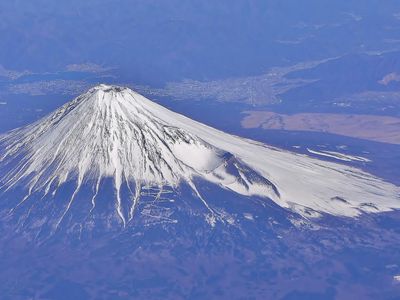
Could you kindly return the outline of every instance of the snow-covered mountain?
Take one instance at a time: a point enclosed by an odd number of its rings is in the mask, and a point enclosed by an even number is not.
[[[14,206],[13,211],[22,206],[35,195],[48,199],[54,198],[63,185],[73,183],[73,190],[56,224],[59,224],[79,199],[78,195],[83,186],[91,185],[91,192],[85,196],[91,200],[90,212],[96,209],[97,201],[103,180],[113,179],[114,193],[115,212],[124,225],[134,218],[135,210],[141,198],[143,188],[154,187],[161,191],[166,188],[178,192],[182,184],[189,186],[198,200],[208,209],[211,225],[219,218],[195,185],[201,180],[241,195],[268,198],[280,205],[306,216],[319,216],[318,212],[346,216],[356,216],[363,212],[381,212],[400,207],[399,187],[352,167],[314,159],[225,133],[171,111],[149,100],[130,89],[116,86],[99,85],[68,103],[46,117],[29,126],[14,130],[0,137],[0,154],[1,190],[4,194],[17,188],[26,191]],[[120,191],[123,185],[129,189],[129,199]],[[128,208],[121,203],[129,202]]]

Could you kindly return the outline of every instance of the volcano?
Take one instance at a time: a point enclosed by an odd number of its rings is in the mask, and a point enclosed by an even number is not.
[[[105,205],[109,208],[106,214],[116,219],[119,226],[128,226],[135,217],[136,209],[144,195],[153,195],[154,201],[161,201],[165,193],[177,195],[186,187],[193,195],[193,200],[204,207],[206,220],[212,227],[223,218],[200,192],[199,185],[205,184],[247,198],[256,197],[264,199],[306,217],[318,217],[322,214],[353,217],[363,213],[375,213],[400,208],[399,187],[358,169],[293,153],[250,140],[227,134],[169,110],[151,101],[130,89],[118,86],[100,85],[91,89],[37,122],[0,136],[0,161],[2,204],[12,215],[22,209],[29,216],[40,213],[41,217],[36,223],[50,222],[53,229],[57,229],[66,219],[70,219],[76,205],[80,207],[78,219],[94,214]],[[109,186],[107,197],[104,197],[105,186]]]

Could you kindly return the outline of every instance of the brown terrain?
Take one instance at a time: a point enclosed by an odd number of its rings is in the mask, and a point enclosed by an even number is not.
[[[380,84],[387,85],[392,82],[400,82],[400,75],[396,73],[390,73],[385,76],[379,81],[378,81]]]
[[[366,115],[350,115],[319,113],[300,113],[292,115],[288,115],[265,111],[246,111],[246,116],[242,119],[241,124],[244,128],[255,128],[304,131],[323,132],[368,140],[394,144],[400,144],[400,118],[386,116]]]

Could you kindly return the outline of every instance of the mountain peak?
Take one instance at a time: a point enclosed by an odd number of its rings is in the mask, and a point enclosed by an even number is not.
[[[103,104],[108,103],[112,101],[130,101],[137,102],[135,95],[139,95],[129,88],[115,85],[100,84],[90,89],[85,93],[77,98],[81,101],[84,100],[86,101],[91,100],[97,101],[98,104]]]
[[[144,98],[130,88],[114,85],[100,84],[91,88],[85,93],[79,96],[74,100],[65,105],[70,108],[76,106],[82,102],[86,102],[87,104],[91,103],[100,107],[104,106],[105,110],[106,109],[110,108],[110,105],[115,104],[119,102],[128,102],[132,105],[140,105]]]
[[[100,84],[90,89],[89,91],[101,91],[105,93],[111,92],[115,92],[117,93],[121,92],[125,90],[129,90],[128,88],[116,85]]]
[[[142,123],[153,122],[149,119],[150,115],[146,105],[150,105],[153,103],[150,100],[146,99],[139,94],[126,87],[111,85],[101,84],[90,89],[85,93],[79,96],[72,101],[66,104],[57,111],[54,116],[58,123],[62,119],[66,118],[72,120],[72,118],[65,115],[72,113],[76,118],[75,122],[85,122],[89,121],[93,123],[102,123],[110,129],[115,125],[123,120],[128,124],[132,122],[137,123],[141,121]],[[99,129],[99,127],[92,126],[92,129]]]
[[[208,219],[212,225],[218,217],[198,191],[195,183],[201,180],[242,195],[268,198],[280,205],[307,216],[316,215],[320,212],[338,215],[354,216],[364,212],[377,212],[399,207],[398,187],[357,169],[342,165],[321,161],[229,135],[173,112],[149,100],[130,89],[117,86],[98,85],[32,125],[13,131],[0,137],[0,171],[5,175],[2,179],[3,190],[7,191],[18,186],[26,189],[26,194],[19,202],[17,207],[21,206],[37,192],[44,196],[53,195],[67,183],[74,183],[75,187],[66,207],[56,226],[60,224],[73,205],[83,186],[92,181],[91,211],[96,208],[96,201],[102,180],[111,178],[114,184],[116,213],[124,224],[132,220],[143,186],[161,189],[167,186],[177,191],[183,183],[190,187],[210,213]],[[124,184],[130,192],[129,205],[124,205],[120,190]]]

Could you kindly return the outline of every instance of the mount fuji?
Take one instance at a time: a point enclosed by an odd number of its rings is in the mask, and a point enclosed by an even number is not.
[[[171,203],[182,193],[191,194],[193,199],[192,205],[201,205],[204,210],[203,216],[211,227],[220,222],[232,223],[232,217],[214,207],[210,202],[219,201],[203,194],[199,187],[204,186],[229,193],[235,197],[263,199],[306,218],[315,218],[325,215],[354,217],[364,213],[378,213],[400,208],[400,188],[359,169],[344,165],[320,160],[283,150],[254,141],[227,134],[164,108],[128,88],[105,85],[100,85],[91,89],[37,122],[22,128],[17,129],[0,136],[0,167],[3,216],[16,219],[17,224],[22,226],[28,222],[31,228],[36,228],[53,233],[62,227],[78,226],[82,228],[94,228],[99,220],[109,228],[114,226],[125,227],[133,223],[139,205],[143,199],[151,199],[152,203],[165,201]],[[165,212],[156,216],[160,221],[177,222]]]

